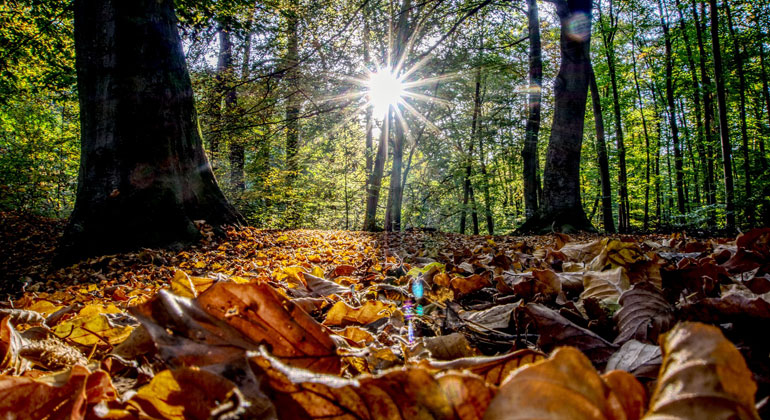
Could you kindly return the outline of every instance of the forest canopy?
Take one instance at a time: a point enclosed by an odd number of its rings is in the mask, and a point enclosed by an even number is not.
[[[224,194],[251,225],[270,228],[385,229],[419,227],[466,233],[504,233],[518,229],[543,202],[543,179],[555,110],[555,84],[561,64],[559,2],[473,0],[304,2],[300,0],[261,2],[231,1],[177,2],[175,7],[206,155]],[[640,1],[594,1],[590,16],[590,63],[596,88],[587,99],[579,163],[579,192],[583,210],[594,228],[609,231],[742,228],[767,224],[769,215],[766,142],[770,127],[766,56],[768,6],[762,2]],[[80,153],[80,118],[76,83],[72,1],[4,1],[0,28],[0,209],[66,218],[73,210]],[[372,105],[378,90],[397,104],[388,112]],[[374,183],[379,183],[378,199],[366,214]]]

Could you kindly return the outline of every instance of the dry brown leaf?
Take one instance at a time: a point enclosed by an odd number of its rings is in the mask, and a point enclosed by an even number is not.
[[[0,417],[22,420],[57,419],[84,419],[88,409],[103,401],[111,401],[117,399],[117,393],[113,386],[107,373],[101,370],[91,373],[83,366],[74,366],[70,371],[37,380],[23,377],[0,376]]]
[[[20,356],[20,351],[26,343],[24,338],[17,332],[11,322],[10,315],[0,319],[0,374],[13,374],[20,375],[30,367],[29,361]]]
[[[371,301],[365,301],[362,307],[354,308],[341,301],[337,302],[328,312],[324,324],[330,326],[366,325],[379,319],[391,316],[397,310],[395,306],[377,300]]]
[[[631,375],[613,374],[610,381],[622,386],[623,392],[631,392],[635,394],[620,396],[596,371],[589,360],[579,350],[570,347],[558,348],[547,360],[525,366],[515,371],[504,381],[497,395],[490,404],[484,418],[489,420],[498,419],[514,420],[518,419],[627,420],[635,420],[639,418],[637,402],[644,399],[644,389]]]
[[[621,294],[630,287],[630,283],[623,267],[618,267],[613,269],[601,272],[591,271],[585,272],[583,278],[584,290],[579,297],[584,300],[592,298],[598,301],[609,300],[617,302]]]
[[[531,272],[525,273],[503,273],[502,280],[506,286],[516,294],[526,300],[530,300],[539,294],[549,300],[553,299],[562,291],[561,281],[556,273],[551,270],[540,270],[536,269]],[[498,290],[503,291],[498,284]]]
[[[638,378],[657,379],[662,361],[662,357],[660,347],[656,345],[647,344],[634,340],[630,340],[624,344],[618,351],[611,356],[607,363],[606,370],[622,370],[630,373],[634,375]]]
[[[335,376],[312,374],[304,370],[291,368],[262,352],[260,356],[252,358],[252,365],[257,375],[266,379],[262,386],[268,397],[274,402],[279,418],[294,419],[327,419],[332,418],[341,420],[368,419],[404,419],[480,419],[493,395],[493,391],[476,375],[454,374],[436,379],[429,371],[415,367],[395,369],[377,376],[362,375],[354,379],[345,379]]]
[[[491,286],[491,273],[488,271],[482,274],[473,274],[467,277],[457,276],[450,279],[450,287],[457,297],[458,296],[466,295],[479,290],[485,287]]]
[[[660,334],[667,331],[675,321],[674,308],[667,302],[658,288],[650,283],[639,283],[634,285],[632,289],[623,293],[619,301],[622,307],[614,316],[618,326],[619,334],[615,340],[615,344],[621,344],[632,339],[645,342],[656,343]]]
[[[450,360],[465,357],[475,356],[477,353],[463,334],[456,333],[451,334],[424,338],[423,341],[426,349],[430,351],[432,358],[440,360]]]
[[[528,349],[524,349],[498,356],[480,356],[456,359],[449,361],[443,361],[425,360],[420,362],[420,365],[430,369],[443,371],[454,370],[467,370],[484,378],[487,383],[494,385],[500,385],[507,376],[516,369],[522,366],[537,362],[545,358],[544,354]]]
[[[237,391],[234,383],[220,376],[203,370],[188,368],[173,370],[166,370],[157,374],[150,383],[140,388],[137,392],[125,405],[124,409],[130,413],[140,418],[151,418],[173,420],[193,419],[208,420],[216,409],[225,404],[240,404],[238,397],[233,395]],[[231,412],[236,412],[244,407],[231,407]]]
[[[757,387],[743,358],[736,348],[726,339],[717,327],[699,323],[687,323],[679,324],[662,337],[663,364],[656,388],[650,400],[650,407],[645,419],[760,419],[755,407],[754,397]]]
[[[539,304],[531,303],[521,309],[537,324],[537,331],[539,335],[538,346],[545,351],[549,351],[558,346],[568,345],[576,347],[585,353],[595,363],[602,365],[614,352],[618,347],[591,331],[576,325],[555,311]]]
[[[279,294],[270,286],[264,283],[240,284],[222,282],[214,285],[198,297],[197,303],[209,314],[233,327],[245,337],[258,344],[268,344],[275,355],[280,358],[286,358],[292,366],[307,368],[316,372],[331,373],[338,373],[340,369],[340,361],[336,354],[336,345],[330,337],[330,332],[292,302]]]

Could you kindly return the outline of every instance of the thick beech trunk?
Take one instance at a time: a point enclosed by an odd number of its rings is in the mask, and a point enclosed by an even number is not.
[[[78,0],[74,3],[76,59],[81,125],[81,159],[76,204],[61,244],[59,262],[66,262],[89,256],[123,251],[150,246],[163,246],[194,241],[201,236],[193,221],[204,220],[216,226],[242,222],[242,217],[225,199],[218,186],[202,147],[190,79],[187,70],[171,0],[100,1]]]
[[[604,123],[600,97],[593,69],[591,69],[590,82],[590,88],[597,141],[596,145],[600,175],[600,181],[602,193],[601,201],[604,230],[609,233],[614,233],[615,231],[612,208],[612,197],[610,179],[609,167],[605,136]]]
[[[552,229],[564,231],[583,230],[595,230],[586,216],[581,202],[579,173],[580,169],[580,158],[591,65],[589,51],[590,46],[592,1],[588,0],[574,0],[569,2],[561,1],[555,4],[561,27],[560,44],[561,58],[560,69],[554,84],[555,108],[544,173],[543,198],[542,205],[537,215],[529,219],[520,227],[519,231],[547,231]]]
[[[720,135],[721,141],[725,187],[726,217],[726,230],[733,230],[735,227],[734,188],[732,169],[731,151],[727,113],[726,94],[718,28],[718,9],[716,4],[716,0],[709,0],[712,48],[714,64],[714,71],[716,79],[717,98],[719,114]]]
[[[537,145],[541,121],[542,75],[542,61],[541,42],[537,4],[537,0],[528,0],[528,10],[529,54],[529,79],[528,112],[525,133],[525,140],[522,152],[525,214],[527,218],[534,216],[538,210],[538,192],[540,184],[538,149]]]

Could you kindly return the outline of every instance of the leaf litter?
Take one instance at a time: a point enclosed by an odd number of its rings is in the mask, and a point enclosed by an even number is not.
[[[275,231],[239,228],[180,251],[144,249],[139,252],[93,258],[66,268],[50,269],[45,255],[34,257],[30,268],[4,260],[10,276],[2,279],[22,292],[9,294],[0,306],[0,417],[27,418],[195,419],[199,418],[314,419],[644,419],[765,418],[770,390],[770,342],[763,336],[770,318],[770,229],[758,229],[731,239],[693,239],[680,234],[612,237],[551,235],[538,237],[466,236],[420,230],[393,234],[313,230]],[[51,244],[10,244],[13,254],[54,249]],[[19,230],[45,229],[45,222]],[[40,233],[27,236],[44,242]]]

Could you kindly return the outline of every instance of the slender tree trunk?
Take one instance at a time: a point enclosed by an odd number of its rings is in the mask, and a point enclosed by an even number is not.
[[[365,121],[366,137],[365,144],[366,166],[366,174],[367,178],[365,190],[368,190],[368,179],[372,172],[374,156],[373,147],[373,110],[371,106],[367,106],[365,113]],[[364,65],[369,68],[371,61],[369,44],[370,40],[369,8],[365,5],[364,9],[363,20],[363,32],[362,36]]]
[[[202,219],[215,226],[239,223],[244,220],[227,201],[220,190],[204,152],[198,128],[192,88],[186,65],[172,2],[168,0],[138,0],[127,2],[111,0],[76,0],[74,6],[76,65],[81,127],[81,159],[76,202],[59,249],[58,263],[65,263],[89,256],[195,241],[201,236],[193,221]]]
[[[387,149],[389,133],[390,117],[390,111],[386,113],[382,126],[377,153],[372,170],[367,183],[366,207],[363,230],[370,231],[377,231],[376,216],[385,164],[388,153]]]
[[[291,0],[285,13],[287,25],[287,36],[288,40],[287,44],[286,67],[286,80],[290,92],[287,98],[286,115],[286,166],[288,173],[289,181],[292,182],[296,177],[299,169],[298,165],[297,156],[299,145],[299,122],[300,106],[297,91],[298,89],[299,75],[298,18],[298,0]]]
[[[593,69],[591,69],[590,82],[590,90],[592,98],[593,113],[597,138],[597,143],[596,147],[597,151],[600,175],[600,183],[602,194],[601,199],[602,205],[603,225],[606,232],[610,233],[614,233],[615,229],[612,210],[612,198],[608,158],[605,138],[604,123],[600,97]]]
[[[494,221],[492,211],[492,202],[489,184],[489,179],[485,159],[483,127],[481,121],[478,121],[478,128],[479,152],[480,162],[480,167],[482,178],[482,187],[485,203],[485,216],[488,235],[494,235]],[[479,114],[479,120],[481,120],[481,114]]]
[[[725,188],[726,212],[726,230],[734,230],[735,226],[734,189],[732,169],[730,138],[727,116],[726,91],[722,66],[722,61],[718,28],[718,12],[716,0],[709,0],[710,14],[712,48],[714,64],[714,71],[716,80],[717,98],[719,114],[719,120],[723,162]]]
[[[713,188],[713,181],[709,175],[709,171],[708,156],[705,149],[703,111],[701,100],[702,91],[699,79],[692,49],[680,0],[676,0],[676,4],[679,16],[680,29],[685,46],[689,67],[692,86],[692,98],[695,109],[696,133],[697,137],[695,143],[699,158],[699,165],[704,179],[703,187],[705,196],[709,197]],[[694,22],[697,30],[699,22]]]
[[[393,141],[393,158],[388,200],[388,204],[386,209],[385,226],[385,231],[401,231],[401,206],[402,200],[401,179],[403,156],[403,147],[405,140],[405,130],[403,118],[396,118],[395,122],[395,129]],[[399,19],[397,23],[397,33],[395,51],[391,64],[391,68],[396,69],[399,63],[406,59],[403,55],[407,54],[407,45],[410,33],[409,17],[412,11],[411,0],[404,0],[401,6]],[[397,117],[400,111],[396,108],[394,111]]]
[[[469,197],[471,200],[472,208],[470,209],[473,220],[473,234],[479,234],[478,225],[478,218],[476,210],[475,201],[473,198],[473,189],[471,181],[472,171],[473,151],[478,128],[480,108],[481,104],[480,94],[481,80],[481,69],[477,68],[475,79],[475,86],[474,103],[470,139],[468,145],[468,153],[465,170],[464,189],[463,195],[464,199],[463,207],[461,210],[461,224],[460,229],[463,234],[465,233],[465,223],[468,201]]]
[[[614,39],[617,29],[617,19],[614,13],[613,1],[609,0],[610,12],[609,18],[610,22],[610,29],[606,28],[602,17],[600,7],[600,27],[607,61],[613,100],[613,110],[615,134],[619,169],[618,174],[619,193],[618,212],[618,228],[620,232],[627,232],[630,228],[630,214],[627,184],[627,177],[626,154],[622,126],[622,118],[617,78],[616,64],[614,46]]]
[[[635,35],[635,29],[634,27],[632,38],[632,58],[634,82],[635,88],[637,95],[637,100],[642,122],[646,156],[645,183],[644,218],[643,219],[643,230],[647,231],[649,228],[649,206],[651,165],[650,154],[650,142],[648,126],[642,94],[638,76],[637,59],[636,47],[637,43]]]
[[[684,107],[684,102],[681,98],[677,100],[680,120],[680,123],[683,129],[685,150],[688,156],[683,156],[684,161],[689,156],[689,161],[692,168],[696,168],[698,167],[695,154],[692,147],[692,138],[686,116],[686,111]],[[700,205],[701,200],[700,189],[700,180],[698,170],[693,170],[694,186],[694,203],[696,207]],[[688,185],[685,182],[685,196],[689,198]],[[690,209],[691,207],[689,201],[687,204]]]
[[[768,130],[770,130],[770,86],[768,86],[768,79],[766,65],[766,54],[763,41],[759,41],[761,69],[760,74],[762,82],[762,92],[766,109],[766,117],[768,120]],[[768,164],[765,152],[765,139],[759,139],[760,157],[760,162],[763,173],[768,169]]]
[[[704,111],[705,115],[704,122],[704,130],[706,151],[707,159],[704,160],[707,170],[707,175],[711,188],[708,192],[707,201],[710,208],[707,212],[710,226],[716,224],[716,218],[714,208],[716,204],[716,178],[714,170],[714,164],[715,154],[713,149],[717,135],[713,102],[713,91],[711,79],[709,75],[707,63],[707,57],[703,33],[705,29],[694,2],[691,7],[696,29],[696,35],[699,49],[700,65]],[[703,11],[703,3],[701,3],[701,11]]]
[[[538,188],[540,184],[538,150],[537,146],[541,120],[542,78],[542,56],[537,0],[528,0],[528,10],[529,54],[529,79],[528,112],[525,133],[525,141],[522,152],[525,211],[526,218],[534,216],[538,210]]]
[[[245,187],[243,175],[244,167],[244,149],[242,141],[239,137],[232,135],[232,128],[237,108],[237,93],[235,87],[231,85],[235,75],[234,68],[232,48],[232,44],[229,31],[220,28],[219,37],[220,41],[219,70],[222,74],[222,80],[225,82],[223,86],[224,90],[222,93],[224,97],[224,124],[219,127],[227,133],[229,154],[230,170],[229,175],[231,187],[238,192],[243,192]],[[248,59],[248,50],[250,47],[250,33],[245,44],[247,49],[244,53],[244,59],[246,63]],[[243,68],[248,70],[248,64],[245,64]]]
[[[754,222],[753,201],[753,196],[751,178],[751,165],[749,151],[749,147],[746,106],[746,91],[747,87],[744,66],[743,52],[740,47],[738,39],[735,33],[734,25],[729,1],[725,1],[724,6],[728,20],[728,27],[734,50],[736,70],[738,75],[739,87],[738,91],[739,95],[739,114],[742,144],[744,179],[744,188],[745,198],[744,209],[745,221],[749,226],[753,226]]]
[[[579,172],[580,168],[580,158],[591,64],[590,59],[591,14],[592,4],[591,0],[573,0],[568,2],[562,1],[556,3],[556,10],[559,17],[561,29],[560,40],[561,61],[558,75],[554,84],[555,102],[553,122],[545,166],[542,205],[538,215],[528,220],[518,231],[539,231],[557,229],[564,231],[581,230],[595,230],[588,219],[582,206]]]
[[[665,9],[663,6],[662,0],[658,0],[661,26],[663,30],[665,43],[666,65],[666,96],[668,107],[668,113],[673,145],[677,201],[677,208],[680,214],[686,214],[684,187],[684,177],[682,151],[681,150],[678,125],[676,119],[676,106],[674,96],[673,63],[672,50],[672,43]]]

